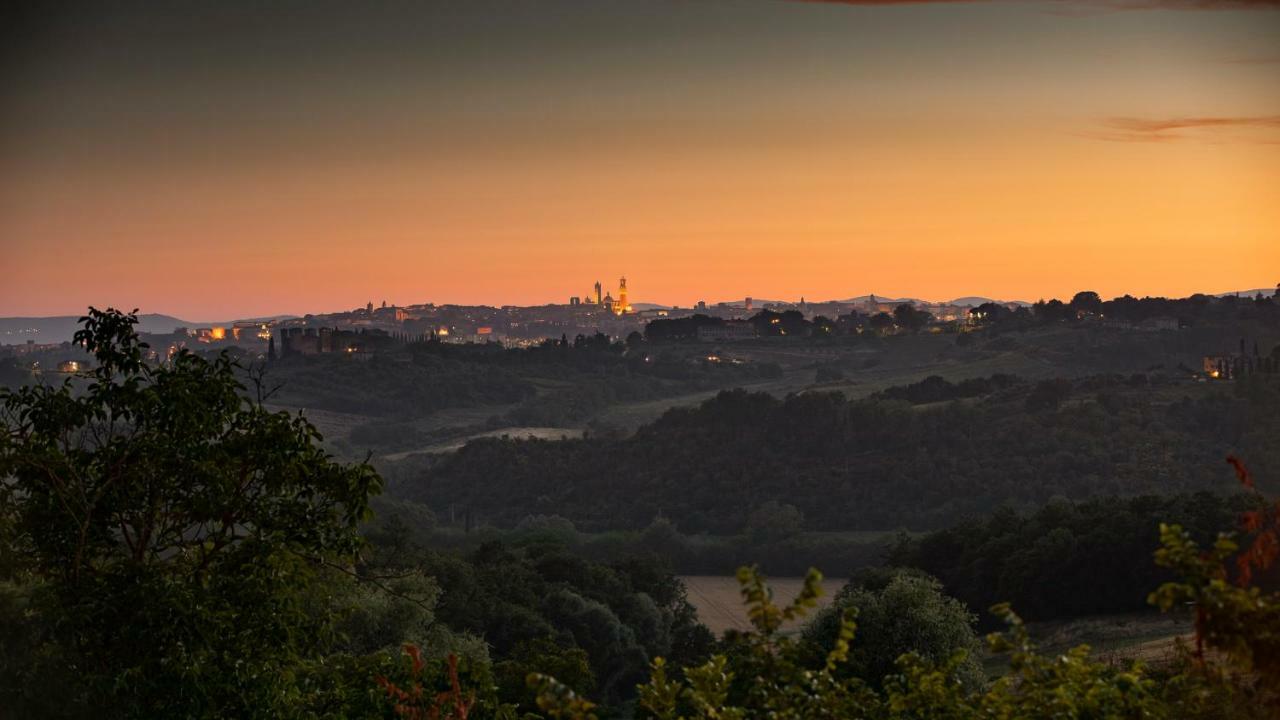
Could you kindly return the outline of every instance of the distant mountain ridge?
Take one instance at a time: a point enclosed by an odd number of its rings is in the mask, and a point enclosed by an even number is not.
[[[1220,293],[1215,294],[1214,297],[1240,296],[1241,297],[1253,297],[1260,294],[1264,297],[1272,297],[1280,288],[1280,284],[1275,288],[1261,288]]]
[[[0,345],[25,344],[28,340],[38,343],[56,343],[70,340],[79,326],[79,315],[42,317],[0,317]],[[299,317],[287,314],[219,321],[193,321],[158,313],[139,314],[138,329],[144,333],[168,333],[179,327],[193,328],[230,325],[234,322],[266,322]],[[965,296],[938,303],[909,297],[898,298],[876,295],[876,301],[883,303],[897,303],[938,304],[965,307],[976,307],[988,302],[1029,307],[1034,303],[1019,300],[1000,300],[982,296]],[[1277,288],[1254,288],[1254,289],[1212,293],[1213,297],[1237,296],[1251,298],[1259,294],[1270,298],[1277,292]],[[752,298],[753,307],[759,308],[772,304],[791,304],[795,302],[760,298]],[[652,303],[633,303],[635,310],[668,309],[675,306]],[[813,302],[863,303],[869,301],[871,294],[843,299]],[[740,307],[745,306],[745,298],[723,302],[727,306]],[[1070,297],[1058,298],[1066,302]]]
[[[937,305],[952,305],[964,307],[975,307],[987,303],[995,303],[1009,305],[1029,306],[1031,303],[1019,300],[1002,300],[979,296],[967,296],[945,301],[930,301],[912,297],[894,298],[878,295],[874,297],[878,303],[907,303]],[[870,300],[871,294],[835,301],[845,303],[862,303]]]
[[[0,317],[0,344],[25,344],[28,340],[42,344],[70,341],[79,326],[79,315],[45,317]],[[285,315],[230,321],[202,322],[190,321],[163,314],[149,313],[139,315],[137,328],[141,333],[167,334],[180,327],[193,328],[199,327],[226,326],[238,321],[267,321],[296,317]]]

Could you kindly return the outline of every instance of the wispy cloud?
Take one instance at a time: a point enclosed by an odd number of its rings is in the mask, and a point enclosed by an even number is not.
[[[1280,0],[1025,0],[1049,6],[1072,6],[1083,9],[1136,10],[1197,10],[1201,11],[1220,10],[1280,10]],[[786,0],[790,2],[874,7],[931,4],[986,4],[1001,0]]]
[[[1246,130],[1280,130],[1280,115],[1263,116],[1217,117],[1140,118],[1130,117],[1112,117],[1101,121],[1101,129],[1084,134],[1095,139],[1125,142],[1165,142],[1200,137],[1214,137],[1221,140],[1221,131],[1237,129]],[[1276,139],[1261,139],[1255,134],[1249,136],[1237,135],[1232,139],[1271,143]]]

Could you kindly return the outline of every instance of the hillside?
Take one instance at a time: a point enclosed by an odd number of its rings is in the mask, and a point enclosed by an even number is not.
[[[1280,385],[1273,376],[1237,386],[1238,391],[1192,384],[1148,388],[1146,379],[1099,376],[1074,380],[1025,381],[983,396],[926,406],[882,397],[851,401],[836,393],[810,392],[781,399],[762,393],[727,391],[695,408],[676,408],[628,438],[549,441],[490,438],[474,441],[453,456],[408,459],[387,469],[396,482],[392,492],[437,508],[462,507],[488,522],[510,527],[529,514],[560,514],[584,529],[642,528],[661,514],[685,532],[737,533],[770,501],[793,505],[806,530],[934,529],[1008,505],[1030,509],[1059,496],[1075,500],[1101,496],[1230,489],[1218,466],[1231,451],[1249,457],[1260,477],[1275,477],[1280,461],[1274,439],[1280,432]]]

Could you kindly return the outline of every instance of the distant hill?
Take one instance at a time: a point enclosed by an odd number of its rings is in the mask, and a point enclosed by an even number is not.
[[[1030,306],[1028,302],[1017,300],[1001,300],[978,296],[967,296],[940,303],[965,307],[976,307],[985,303],[991,302],[1009,305]],[[876,301],[883,303],[938,304],[934,302],[911,297],[893,298],[876,295]],[[860,303],[868,301],[871,296],[865,295],[836,301],[846,303]]]
[[[8,317],[0,318],[0,344],[24,344],[29,340],[39,343],[53,343],[70,341],[79,326],[79,316],[69,315],[49,317]],[[144,332],[160,333],[171,332],[175,327],[192,326],[188,321],[170,316],[159,314],[139,315],[139,331]]]
[[[768,304],[780,304],[790,302],[786,301],[758,298],[752,298],[753,307],[758,308]],[[745,299],[725,301],[722,304],[732,307],[741,307],[745,306]],[[712,303],[714,305],[721,303]]]
[[[1230,292],[1218,293],[1213,296],[1218,297],[1237,296],[1244,297],[1253,297],[1260,294],[1264,297],[1271,297],[1277,292],[1277,288],[1257,288],[1257,289],[1234,291]]]
[[[941,303],[966,307],[976,307],[984,303],[993,302],[1009,305],[1030,306],[1031,303],[1019,300],[1000,300],[979,296],[966,296]],[[875,295],[876,302],[889,303],[939,304],[938,302],[909,297],[901,297],[897,298],[879,295]],[[871,294],[832,300],[812,300],[812,305],[827,302],[854,304],[865,303],[871,299]],[[780,304],[795,304],[799,301],[787,301],[762,298],[752,298],[753,307],[761,308],[767,305]],[[636,310],[649,309],[666,309],[672,306],[649,303],[636,303],[632,305]],[[746,304],[743,299],[722,302],[729,307],[742,307]]]
[[[951,300],[948,304],[967,307],[976,307],[989,302],[997,302],[996,300],[980,296],[967,296]]]
[[[947,304],[965,307],[976,307],[989,302],[1008,305],[1029,306],[1033,303],[1019,300],[1000,300],[979,296],[966,296],[948,301]]]
[[[875,295],[876,302],[889,303],[914,302],[921,302],[910,298],[893,298],[885,296]],[[863,303],[869,301],[873,295],[864,295],[835,301],[842,303]]]
[[[50,317],[0,317],[0,344],[24,344],[29,340],[40,344],[70,341],[79,326],[79,316],[54,316]],[[200,322],[187,320],[162,314],[139,314],[138,330],[143,333],[169,333],[179,327],[193,328],[220,325],[229,325],[235,321]],[[255,321],[269,321],[293,317],[285,315],[251,319]]]

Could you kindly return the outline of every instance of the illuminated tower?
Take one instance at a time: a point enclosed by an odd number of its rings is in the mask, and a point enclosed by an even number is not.
[[[620,278],[619,295],[616,308],[615,313],[619,315],[626,313],[629,309],[627,301],[627,292],[626,279],[625,276]]]
[[[594,289],[595,305],[601,305],[603,300],[602,291],[602,286],[600,282],[596,281],[594,285]]]

